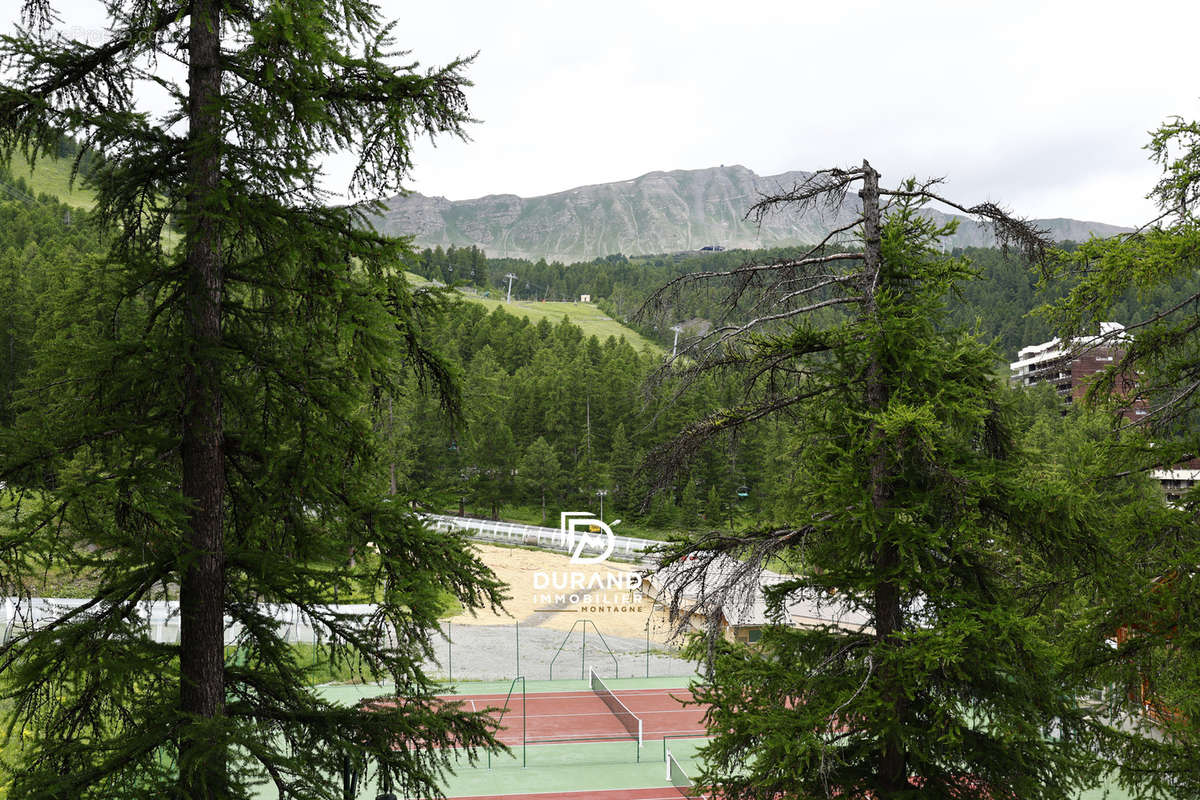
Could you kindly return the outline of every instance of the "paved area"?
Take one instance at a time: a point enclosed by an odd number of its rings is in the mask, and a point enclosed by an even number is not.
[[[496,680],[524,675],[529,681],[586,677],[588,666],[593,666],[602,677],[693,676],[697,665],[678,658],[676,654],[651,640],[647,659],[647,639],[610,636],[590,625],[579,625],[570,632],[526,625],[480,625],[448,624],[436,648],[436,662],[427,665],[429,675],[449,680]]]

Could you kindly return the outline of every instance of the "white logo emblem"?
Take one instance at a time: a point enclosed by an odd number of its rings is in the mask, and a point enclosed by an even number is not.
[[[567,550],[571,552],[571,562],[576,563],[597,563],[605,561],[612,553],[615,545],[615,537],[611,527],[602,521],[592,516],[590,512],[561,512],[560,535]],[[584,555],[585,549],[602,551],[597,555]]]

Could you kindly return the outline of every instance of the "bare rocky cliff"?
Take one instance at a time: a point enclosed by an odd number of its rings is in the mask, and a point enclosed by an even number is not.
[[[707,169],[654,172],[626,181],[582,187],[529,199],[511,195],[494,195],[463,201],[412,194],[391,198],[375,224],[381,231],[395,235],[414,235],[417,246],[477,246],[493,257],[514,257],[574,262],[616,253],[634,255],[694,250],[704,247],[755,248],[814,242],[831,229],[849,220],[856,209],[857,197],[851,196],[841,208],[802,215],[788,210],[773,214],[759,226],[744,217],[748,209],[762,194],[784,191],[803,181],[809,173],[795,171],[763,177],[740,165]],[[1093,234],[1103,236],[1125,230],[1116,226],[1065,219],[1038,220],[1057,240],[1082,240]],[[949,246],[989,246],[994,242],[988,229],[964,220]]]

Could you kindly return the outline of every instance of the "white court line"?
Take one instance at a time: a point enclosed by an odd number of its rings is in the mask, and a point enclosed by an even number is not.
[[[545,714],[529,714],[528,717],[532,719],[555,718],[589,717],[594,716],[606,717],[613,716],[610,710],[603,712],[587,712],[567,713]],[[693,714],[697,713],[692,709],[671,709],[659,711],[631,711],[634,716],[642,716],[683,713]],[[503,710],[503,707],[490,707],[499,710]]]
[[[613,690],[613,693],[619,696],[628,694],[635,695],[661,695],[670,696],[675,692],[691,692],[687,687],[665,687],[660,689],[629,689],[621,688]],[[527,691],[526,695],[530,697],[539,696],[545,699],[569,699],[579,697],[595,696],[595,692],[588,690],[576,691]],[[506,693],[463,693],[438,695],[447,698],[473,696],[481,699],[495,697],[503,698]]]

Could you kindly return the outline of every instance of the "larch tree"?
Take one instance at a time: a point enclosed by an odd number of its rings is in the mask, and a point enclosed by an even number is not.
[[[499,585],[459,540],[427,531],[404,503],[386,503],[387,465],[370,409],[399,390],[402,363],[454,411],[456,395],[446,367],[423,333],[440,300],[405,285],[401,265],[411,254],[406,241],[376,235],[364,222],[371,205],[338,205],[322,189],[322,161],[338,150],[356,159],[349,190],[368,201],[398,190],[418,135],[463,136],[467,59],[426,71],[407,60],[375,6],[364,0],[111,0],[107,40],[95,45],[58,35],[50,0],[27,0],[21,26],[0,43],[0,154],[35,159],[56,149],[66,133],[100,158],[87,177],[96,194],[96,230],[113,241],[107,257],[81,264],[39,333],[37,362],[17,396],[18,419],[0,434],[0,480],[15,497],[0,531],[4,579],[15,592],[28,591],[28,575],[47,572],[88,575],[98,586],[93,599],[50,625],[12,637],[0,654],[4,690],[15,711],[8,731],[27,735],[9,797],[247,797],[265,781],[290,798],[342,797],[345,788],[332,779],[347,764],[371,764],[381,783],[433,795],[448,746],[494,747],[491,722],[438,700],[422,668],[445,590],[472,608],[498,602]],[[310,689],[311,662],[286,641],[270,606],[290,603],[330,643],[324,659],[393,680],[405,703],[372,711],[335,706]],[[144,635],[144,603],[169,597],[179,599],[179,644],[154,643]],[[379,604],[367,619],[341,613],[330,602],[355,591]],[[226,658],[226,637],[235,632],[238,658]]]
[[[841,208],[849,191],[858,190],[857,213],[800,257],[681,277],[652,297],[647,311],[672,304],[681,289],[701,281],[729,286],[727,319],[684,349],[667,373],[685,381],[718,371],[742,376],[745,401],[698,420],[650,457],[662,487],[714,437],[772,418],[790,428],[792,476],[780,493],[778,522],[749,530],[701,535],[675,549],[668,573],[670,611],[680,628],[707,614],[710,634],[695,641],[692,654],[710,663],[695,698],[706,705],[710,736],[697,782],[728,798],[1011,799],[1069,798],[1099,777],[1098,743],[1113,732],[1109,720],[1082,700],[1092,688],[1042,611],[1070,598],[1077,583],[1102,557],[1102,509],[1069,473],[1043,470],[1018,447],[995,353],[976,338],[941,323],[944,298],[972,274],[965,261],[942,254],[938,239],[954,229],[922,214],[921,205],[934,202],[993,224],[999,238],[1038,258],[1046,247],[1040,232],[991,204],[964,207],[945,200],[931,183],[881,187],[878,173],[865,161],[860,168],[826,170],[755,207],[761,216],[784,204]],[[753,647],[727,642],[720,634],[718,609],[749,601],[765,567],[786,573],[784,581],[766,588],[769,624]],[[828,623],[799,627],[789,624],[794,613],[812,616],[814,606]]]
[[[1071,352],[1107,344],[1121,355],[1088,386],[1088,401],[1110,410],[1113,427],[1126,432],[1125,460],[1111,469],[1111,474],[1194,469],[1200,450],[1200,236],[1200,122],[1173,117],[1154,132],[1146,148],[1163,173],[1149,195],[1159,208],[1156,217],[1133,232],[1085,242],[1074,249],[1057,253],[1043,277],[1069,285],[1068,295],[1040,309]],[[1153,741],[1129,739],[1116,758],[1128,786],[1151,785],[1184,797],[1200,794],[1200,626],[1196,622],[1200,601],[1200,491],[1192,487],[1175,503],[1178,513],[1170,525],[1132,533],[1096,591],[1112,601],[1093,624],[1123,631],[1119,645],[1096,662],[1108,670],[1111,684],[1128,688],[1114,697],[1140,708],[1156,730]],[[1112,309],[1131,295],[1147,297],[1169,289],[1173,300],[1134,319],[1121,319],[1123,328],[1098,334],[1098,322],[1112,319]]]

